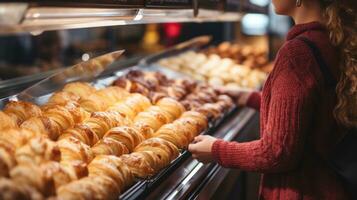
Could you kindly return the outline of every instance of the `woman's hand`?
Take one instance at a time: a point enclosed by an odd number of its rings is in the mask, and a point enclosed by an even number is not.
[[[246,106],[247,103],[250,96],[254,91],[249,89],[237,88],[232,88],[224,87],[225,86],[221,87],[215,88],[218,93],[227,95],[234,99],[236,104],[239,106]]]
[[[214,161],[212,154],[212,149],[213,143],[218,139],[211,136],[205,135],[201,135],[194,138],[194,143],[189,145],[188,150],[192,153],[192,157],[203,163],[208,163]]]

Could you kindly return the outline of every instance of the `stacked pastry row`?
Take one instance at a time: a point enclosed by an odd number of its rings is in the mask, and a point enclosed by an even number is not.
[[[219,45],[208,48],[203,51],[206,55],[210,55],[214,54],[218,55],[222,58],[229,58],[236,62],[235,63],[244,65],[251,68],[258,69],[265,72],[270,72],[269,68],[268,67],[269,63],[268,58],[268,54],[267,50],[263,48],[258,46],[246,45],[242,45],[235,43],[227,42],[223,42],[219,44]]]
[[[198,87],[196,83],[186,80],[170,80],[162,74],[154,73],[132,72],[125,78],[126,84],[135,85],[135,89],[140,88],[142,93],[148,95],[150,100],[143,95],[130,93],[132,88],[109,87],[101,90],[96,90],[87,84],[81,83],[69,84],[61,91],[54,94],[46,105],[37,108],[39,115],[33,117],[28,112],[32,109],[23,109],[23,112],[11,112],[5,108],[3,114],[7,120],[12,121],[15,128],[4,127],[0,139],[0,160],[3,176],[0,180],[0,194],[3,199],[40,199],[50,197],[61,199],[112,199],[132,183],[134,175],[141,178],[151,176],[171,162],[178,154],[178,148],[185,148],[195,135],[199,134],[207,125],[207,118],[203,113],[213,116],[218,112],[222,112],[230,106],[230,102],[221,96],[214,98],[205,98],[203,93],[196,98],[192,98],[193,94],[203,90],[202,86]],[[204,102],[205,108],[195,111],[185,112],[185,108],[175,99],[185,102],[188,109],[194,108],[200,109],[187,102]],[[22,110],[15,105],[16,110]]]
[[[233,60],[229,58],[223,58],[215,54],[211,54],[199,53],[192,51],[188,51],[177,56],[168,58],[161,59],[158,63],[161,66],[169,68],[173,70],[181,72],[190,76],[198,80],[206,82],[212,85],[220,86],[224,85],[229,87],[257,88],[265,81],[267,74],[259,70],[250,68],[250,67],[240,64],[238,64]]]

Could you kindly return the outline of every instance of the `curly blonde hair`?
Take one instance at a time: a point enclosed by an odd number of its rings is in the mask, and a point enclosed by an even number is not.
[[[334,110],[334,115],[337,121],[343,126],[348,128],[357,127],[357,19],[356,21],[357,15],[356,2],[353,0],[322,0],[322,4],[324,9],[324,14],[326,25],[328,29],[331,42],[339,49],[340,57],[340,65],[339,65],[341,73],[336,89],[337,95],[337,104]]]

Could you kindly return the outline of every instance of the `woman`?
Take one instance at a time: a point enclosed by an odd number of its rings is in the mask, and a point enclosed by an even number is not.
[[[255,141],[242,143],[224,141],[208,136],[199,136],[195,138],[195,144],[190,144],[189,149],[195,158],[203,162],[215,161],[225,167],[231,167],[249,171],[254,171],[262,173],[260,192],[260,199],[348,199],[349,196],[338,178],[328,166],[316,157],[325,158],[337,142],[343,135],[342,129],[357,126],[357,116],[356,105],[357,99],[356,22],[356,9],[354,0],[272,0],[277,14],[290,15],[294,20],[296,25],[289,31],[286,42],[279,52],[275,61],[275,67],[265,83],[262,93],[254,92],[236,92],[237,102],[260,110],[261,138]],[[335,79],[339,81],[336,88],[329,89],[326,85],[318,64],[310,49],[299,37],[304,37],[311,41],[317,46]]]

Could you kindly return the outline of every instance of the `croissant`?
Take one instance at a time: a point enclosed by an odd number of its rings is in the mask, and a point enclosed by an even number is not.
[[[196,136],[206,129],[208,125],[207,120],[205,116],[197,112],[192,111],[188,111],[183,113],[180,118],[176,120],[170,124],[166,124],[159,129],[155,134],[154,132],[154,137],[162,138],[163,139],[169,141],[174,144],[179,148],[182,149],[186,148],[193,139]]]
[[[155,167],[156,165],[158,169],[159,158],[155,155],[155,153],[151,151],[145,151],[141,152],[135,152],[130,154],[126,154],[120,157],[128,166],[131,172],[135,177],[146,178],[152,176],[156,173]]]
[[[195,123],[197,130],[198,133],[200,133],[205,130],[208,126],[208,120],[206,116],[198,112],[194,111],[187,111],[182,114],[181,118],[187,119],[192,119],[197,123]]]
[[[106,199],[110,200],[112,199],[116,199],[122,190],[133,182],[133,176],[126,164],[120,158],[113,156],[101,155],[103,156],[98,156],[89,164],[88,168],[89,172],[89,176],[76,181],[72,182],[57,189],[57,198],[60,200],[78,200],[76,199],[87,200],[92,199],[99,200]]]
[[[68,102],[78,102],[80,98],[81,97],[77,95],[70,92],[60,91],[59,92],[55,92],[49,99],[47,103],[41,108],[43,109],[47,109],[52,107],[56,105],[64,105]]]
[[[137,152],[143,151],[147,151],[160,152],[161,150],[167,153],[168,155],[168,160],[171,161],[177,158],[179,154],[179,152],[176,146],[172,144],[172,143],[159,138],[151,138],[149,139],[144,141],[137,146],[134,151]],[[164,166],[168,164],[167,162]]]
[[[18,184],[22,186],[26,186],[34,188],[45,196],[50,196],[55,194],[57,188],[63,185],[67,184],[72,181],[70,175],[63,168],[59,162],[48,162],[42,163],[38,165],[32,164],[24,164],[18,165],[13,169],[11,170],[10,175],[11,179]]]
[[[66,130],[62,133],[58,139],[59,140],[66,139],[70,137],[73,137],[86,144],[89,146],[93,146],[95,144],[99,141],[97,134],[93,131],[91,129],[88,125],[84,124],[78,124],[71,128]]]
[[[232,98],[227,95],[219,95],[218,98],[218,103],[222,104],[224,106],[225,110],[227,110],[233,107],[234,106],[234,102],[233,102]]]
[[[145,139],[143,135],[140,134],[136,129],[126,126],[119,126],[121,127],[116,127],[111,129],[105,134],[104,138],[110,138],[116,141],[120,142],[125,145],[127,149],[131,152],[133,151],[135,147],[139,144]]]
[[[130,121],[129,121],[118,112],[114,111],[108,111],[104,112],[96,112],[92,113],[91,117],[83,122],[83,124],[86,124],[98,137],[99,138],[103,138],[104,134],[111,128],[123,125],[130,125]]]
[[[95,92],[96,92],[96,89],[88,83],[84,82],[72,82],[74,83],[70,83],[66,84],[62,90],[62,91],[71,93],[76,95],[80,97],[80,98],[84,98],[90,95]]]
[[[121,156],[121,158],[128,166],[130,170],[136,177],[145,178],[152,176],[165,166],[171,161],[177,157],[179,153],[177,148],[171,143],[162,139],[158,138],[150,138],[139,145],[135,148],[135,152],[133,153]]]
[[[87,118],[88,118],[88,113],[79,107],[78,104],[69,101],[66,105],[62,106],[57,105],[47,109],[43,111],[43,116],[39,117],[33,117],[27,120],[21,124],[21,128],[27,129],[36,132],[46,135],[52,140],[56,140],[62,131],[74,126],[75,124],[80,122]]]
[[[148,125],[144,123],[138,122],[137,122],[133,125],[133,129],[134,128],[145,138],[143,139],[147,139],[153,136],[154,130]]]
[[[109,110],[113,110],[118,112],[132,120],[138,113],[143,111],[149,107],[151,106],[150,100],[148,99],[144,96],[140,94],[132,94],[128,97],[122,102],[117,103],[110,107]]]
[[[109,137],[104,137],[104,138],[99,141],[99,142],[92,147],[92,152],[93,152],[95,156],[104,155],[113,155],[118,156],[129,153],[129,149],[121,142],[116,140]]]
[[[195,109],[195,111],[199,112],[203,114],[209,118],[210,119],[218,119],[221,115],[222,117],[223,112],[222,107],[220,105],[211,103],[207,103],[200,107]]]
[[[25,145],[17,149],[16,152],[15,157],[18,164],[23,164],[27,163],[38,164],[44,161],[60,161],[61,157],[61,153],[59,148],[56,143],[50,140],[43,136],[41,137],[36,137],[32,139]]]
[[[83,108],[89,112],[102,111],[106,110],[109,107],[117,102],[121,101],[123,99],[127,96],[129,95],[129,93],[123,89],[119,87],[109,87],[97,91],[86,97],[80,100],[80,104]]]
[[[104,200],[102,199],[113,200],[118,198],[120,189],[118,185],[111,179],[107,177],[93,176],[89,176],[91,177],[86,177],[76,181],[70,183],[61,187],[57,191],[57,198],[55,199],[62,200]]]
[[[14,101],[9,101],[11,102],[7,103],[4,109],[4,112],[8,115],[15,121],[17,125],[21,125],[24,121],[31,117],[35,117],[43,115],[41,109],[37,106],[33,104],[28,102]]]
[[[171,98],[164,98],[160,100],[159,100],[157,104],[155,104],[164,110],[170,113],[174,119],[175,119],[179,118],[182,113],[186,111],[182,104],[175,100]]]
[[[95,158],[88,166],[89,177],[90,176],[106,176],[114,180],[115,183],[118,184],[120,189],[123,189],[129,185],[133,182],[133,176],[126,164],[126,163],[122,161],[122,159],[115,156],[107,155],[100,155]]]
[[[78,160],[83,162],[88,163],[94,158],[93,152],[92,152],[90,147],[87,145],[81,142],[75,138],[73,137],[69,137],[71,138],[61,140],[57,142],[61,153],[61,161],[74,161]]]
[[[12,120],[14,119],[12,118],[7,114],[2,111],[0,111],[0,122],[1,120],[0,126],[0,130],[9,129],[9,128],[13,128],[17,127],[17,125],[16,121]]]
[[[55,140],[57,139],[61,131],[60,126],[53,120],[52,120],[48,117],[43,116],[41,117],[33,117],[29,119],[22,123],[20,127],[23,129],[31,131],[31,132],[38,133],[43,135],[47,135],[49,139]]]
[[[75,180],[77,180],[83,177],[88,176],[88,173],[87,164],[82,161],[77,160],[73,160],[71,161],[61,161],[60,164],[63,170],[66,171],[66,172],[72,181]]]
[[[27,200],[31,200],[31,199],[23,188],[15,183],[15,182],[9,179],[4,178],[0,178],[0,199],[5,200],[12,200],[16,199]]]
[[[157,112],[152,111],[148,112],[142,112],[137,115],[134,120],[134,125],[135,127],[137,123],[144,124],[148,126],[155,131],[159,129],[162,125],[169,122],[169,119],[165,117],[165,115],[161,112]]]
[[[18,129],[10,129],[6,130],[6,132],[0,135],[0,177],[5,176],[7,176],[10,169],[14,167],[16,164],[15,153],[16,149],[26,144],[29,139],[36,136],[36,132],[32,132],[27,130],[16,128]]]
[[[170,123],[172,124],[167,124],[161,127],[154,135],[154,137],[157,137],[163,139],[172,143],[178,148],[182,149],[186,148],[191,141],[193,137],[192,138],[191,132],[186,131],[186,127],[183,127],[179,125],[176,123]]]

